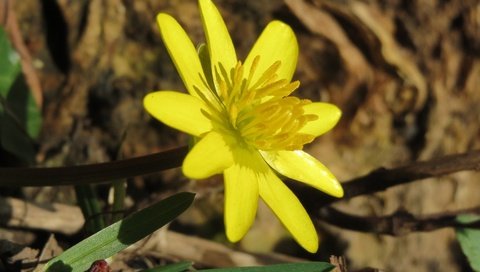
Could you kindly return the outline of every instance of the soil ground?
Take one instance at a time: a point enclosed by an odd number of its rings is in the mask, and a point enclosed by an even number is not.
[[[336,129],[306,147],[310,153],[321,160],[342,182],[364,174],[379,167],[395,167],[412,162],[480,149],[480,4],[477,0],[380,1],[284,0],[266,1],[218,0],[218,4],[242,60],[265,25],[275,18],[290,24],[297,35],[300,48],[299,61],[295,78],[302,82],[297,95],[307,99],[326,101],[338,105],[344,114]],[[44,100],[43,112],[44,120],[37,157],[39,166],[75,165],[116,160],[120,145],[122,158],[144,155],[187,144],[188,137],[165,126],[150,117],[142,107],[142,98],[149,92],[156,90],[185,90],[160,39],[155,20],[157,12],[166,12],[178,19],[196,43],[204,42],[197,4],[194,0],[116,0],[108,1],[24,0],[13,1],[22,36],[34,61],[42,87]],[[349,231],[320,223],[321,252],[313,257],[304,255],[288,240],[279,240],[286,233],[267,208],[262,206],[253,230],[235,249],[266,253],[275,249],[301,257],[326,261],[329,255],[345,255],[352,270],[371,267],[392,271],[464,271],[468,269],[452,229],[404,235],[396,237]],[[404,210],[416,215],[425,215],[480,206],[480,174],[473,171],[396,186],[381,193],[354,198],[335,204],[338,209],[358,215],[385,215]],[[177,168],[162,173],[128,180],[128,199],[132,207],[141,207],[172,192],[187,190],[199,193],[194,207],[171,226],[176,230],[222,242],[222,181],[218,177],[199,182],[187,180]],[[1,192],[4,197],[13,196],[38,203],[51,202],[74,204],[74,193],[71,187],[29,188]],[[6,229],[0,231],[0,238],[40,248],[48,232]],[[68,246],[82,235],[57,237],[61,245]],[[98,193],[107,202],[108,186],[99,186]],[[131,263],[133,256],[125,255],[126,261]]]

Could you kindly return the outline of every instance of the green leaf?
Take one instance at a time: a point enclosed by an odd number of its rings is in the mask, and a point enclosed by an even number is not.
[[[185,271],[190,268],[193,264],[193,262],[187,261],[183,261],[185,262],[181,262],[164,266],[153,268],[145,270],[142,270],[142,272],[181,272]]]
[[[459,242],[463,252],[466,256],[471,266],[474,271],[480,271],[480,229],[466,228],[456,228],[456,236]],[[475,222],[480,220],[480,215],[460,215],[456,217],[458,222],[467,224]]]
[[[11,48],[9,40],[7,35],[4,30],[0,27],[0,74],[0,94],[2,97],[6,97],[17,76],[21,70],[20,61],[20,56]]]
[[[295,263],[279,264],[260,267],[247,267],[227,268],[213,269],[201,270],[199,271],[220,272],[240,272],[238,271],[245,272],[276,272],[280,271],[285,272],[325,272],[333,270],[336,267],[331,264],[323,262],[306,262],[304,263]]]
[[[40,111],[34,100],[21,70],[21,58],[11,46],[7,35],[4,30],[0,27],[0,145],[6,150],[23,160],[29,162],[33,162],[35,154],[34,139],[37,137],[40,131],[42,120]]]
[[[26,132],[29,137],[33,139],[37,138],[39,134],[41,127],[42,121],[40,109],[39,109],[27,84],[23,73],[19,73],[13,84],[7,97],[7,104],[10,109],[15,116],[21,123],[22,133]]]
[[[48,262],[45,269],[50,272],[65,271],[86,271],[94,261],[108,258],[125,248],[150,234],[156,230],[174,219],[189,207],[194,198],[194,193],[183,193],[174,195],[140,211],[135,213],[87,238],[69,249],[59,256]]]

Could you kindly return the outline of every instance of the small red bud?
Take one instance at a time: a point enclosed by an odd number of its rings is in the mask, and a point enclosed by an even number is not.
[[[88,271],[89,272],[111,272],[111,270],[108,264],[105,260],[96,260],[98,261],[93,262],[91,266]]]

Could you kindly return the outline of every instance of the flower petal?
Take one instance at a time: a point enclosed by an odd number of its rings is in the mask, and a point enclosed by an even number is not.
[[[201,112],[204,111],[209,112],[209,110],[201,100],[193,96],[178,92],[170,91],[158,91],[146,95],[143,101],[145,109],[154,117],[167,125],[179,130],[195,136],[199,136],[211,130],[212,126],[211,121]]]
[[[278,177],[270,170],[270,174],[264,176],[264,178],[259,181],[259,192],[261,197],[277,216],[293,237],[301,246],[309,252],[313,253],[317,252],[319,240],[314,226],[308,214],[298,199]]]
[[[344,193],[341,185],[327,167],[326,167],[316,159],[304,151],[297,150],[295,151],[262,151],[261,153],[266,162],[274,169],[282,175],[287,177],[304,183],[333,196],[338,197],[342,197]]]
[[[184,30],[176,20],[168,14],[160,13],[157,17],[157,21],[162,39],[172,60],[186,87],[189,93],[197,97],[197,92],[194,87],[201,90],[204,89],[205,84],[203,83],[201,78],[205,76],[204,75],[202,67],[194,45]]]
[[[200,0],[199,2],[204,29],[211,62],[212,68],[221,63],[228,72],[235,67],[237,60],[235,49],[228,30],[220,13],[211,0]]]
[[[233,159],[232,152],[225,141],[223,136],[215,131],[211,131],[197,143],[187,155],[183,163],[182,169],[185,176],[194,179],[203,179],[222,172],[233,164]]]
[[[317,102],[308,104],[303,107],[305,114],[312,114],[318,116],[318,119],[313,121],[308,122],[303,128],[299,130],[299,133],[304,133],[313,135],[316,137],[321,135],[327,132],[333,128],[338,122],[342,114],[340,109],[336,106],[332,104],[328,103]]]
[[[244,149],[237,148],[234,152],[234,156],[235,164],[231,167],[224,171],[225,185],[225,218],[226,234],[228,239],[233,242],[240,240],[245,234],[253,223],[258,205],[258,181],[263,172],[270,171],[261,157],[258,153],[249,151]]]
[[[282,22],[278,21],[271,21],[266,27],[256,42],[245,61],[245,70],[247,74],[250,70],[251,66],[256,56],[260,56],[259,62],[255,74],[252,79],[252,82],[256,82],[269,67],[273,65],[276,61],[280,61],[281,64],[277,73],[279,79],[286,79],[290,82],[295,71],[298,57],[298,45],[295,34],[289,26]]]

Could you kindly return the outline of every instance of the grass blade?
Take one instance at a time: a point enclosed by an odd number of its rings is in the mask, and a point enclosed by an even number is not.
[[[279,264],[260,267],[247,267],[225,268],[201,270],[199,271],[218,272],[276,272],[280,271],[285,272],[327,272],[331,270],[336,267],[329,263],[321,262],[306,262],[304,263],[295,263]]]

